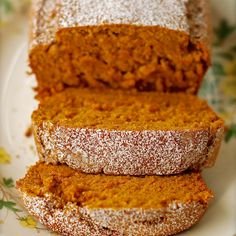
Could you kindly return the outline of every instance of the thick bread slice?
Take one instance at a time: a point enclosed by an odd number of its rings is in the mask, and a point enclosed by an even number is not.
[[[201,83],[203,76],[210,64],[210,46],[211,38],[210,9],[208,0],[187,0],[183,1],[169,0],[95,0],[91,1],[85,0],[59,1],[49,0],[34,0],[32,5],[31,38],[29,57],[30,66],[38,81],[37,90],[39,99],[69,87],[80,87],[87,86],[96,88],[105,87],[146,91],[154,90],[159,92],[184,91],[188,93],[196,93]]]
[[[64,235],[73,236],[90,236],[121,235],[158,236],[171,235],[187,229],[200,220],[207,208],[209,201],[212,197],[212,193],[208,190],[199,173],[186,173],[176,176],[148,176],[144,178],[139,177],[117,176],[93,175],[82,174],[75,171],[66,166],[53,166],[40,163],[35,166],[31,167],[25,178],[17,182],[17,185],[22,194],[23,202],[26,209],[42,223],[51,229]]]
[[[48,163],[64,163],[77,170],[88,173],[102,173],[117,175],[143,175],[170,174],[179,173],[189,168],[194,169],[209,167],[213,165],[218,152],[223,135],[224,129],[223,121],[211,110],[205,102],[193,96],[184,94],[164,94],[112,91],[77,89],[67,89],[67,90],[43,101],[32,115],[32,121],[35,139],[40,158]]]

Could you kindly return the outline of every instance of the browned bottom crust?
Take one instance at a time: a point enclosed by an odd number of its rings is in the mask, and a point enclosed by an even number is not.
[[[180,173],[187,169],[201,169],[206,167],[210,167],[214,164],[223,136],[224,131],[223,127],[218,128],[214,134],[207,130],[183,131],[114,131],[71,128],[55,125],[46,121],[41,124],[33,123],[34,134],[38,152],[41,159],[46,162],[55,164],[60,163],[65,163],[70,167],[86,173],[102,173],[116,175],[158,175],[175,174]]]
[[[204,214],[208,206],[209,205],[198,202],[184,203],[178,203],[174,202],[166,208],[145,210],[139,209],[122,209],[118,210],[112,209],[91,209],[84,207],[79,207],[71,202],[64,206],[60,206],[59,202],[49,195],[45,197],[35,197],[23,193],[22,196],[25,208],[43,224],[52,230],[67,236],[88,236],[125,235],[158,236],[171,235],[187,229],[199,221]]]

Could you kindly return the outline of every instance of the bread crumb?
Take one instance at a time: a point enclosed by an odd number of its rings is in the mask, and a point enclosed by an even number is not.
[[[25,136],[29,138],[30,137],[32,136],[32,126],[31,125],[26,129],[25,134]]]

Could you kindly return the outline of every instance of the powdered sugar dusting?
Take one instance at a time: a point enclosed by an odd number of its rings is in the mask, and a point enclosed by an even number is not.
[[[77,26],[75,25],[83,26],[104,24],[124,24],[147,25],[157,25],[167,27],[173,29],[177,29],[189,32],[189,25],[187,24],[186,9],[186,0],[179,1],[173,0],[164,0],[166,1],[158,0],[131,0],[127,1],[121,0],[82,0],[78,1],[70,0],[61,0],[60,14],[64,16],[59,20],[60,27],[69,27],[72,25]]]
[[[208,1],[188,0],[127,0],[71,0],[34,0],[32,10],[32,35],[31,46],[39,44],[47,44],[54,40],[57,30],[68,27],[97,25],[104,24],[127,24],[147,26],[160,26],[175,30],[183,31],[191,35],[198,40],[200,40],[204,43],[208,36],[209,32],[208,22],[209,20]],[[198,9],[200,11],[190,11],[188,10]]]
[[[174,202],[166,207],[158,209],[117,209],[90,209],[86,207],[81,207],[69,202],[65,206],[61,206],[52,195],[47,194],[43,197],[37,197],[28,195],[23,193],[23,201],[26,208],[29,212],[40,220],[40,222],[47,226],[54,231],[70,236],[85,235],[103,236],[110,235],[143,235],[147,236],[156,235],[170,235],[184,230],[190,227],[200,219],[204,213],[208,205],[198,202],[184,203],[178,202]]]
[[[119,175],[153,175],[174,174],[179,173],[189,168],[202,168],[213,164],[216,157],[223,134],[223,128],[219,128],[218,142],[215,142],[215,138],[208,130],[162,131],[133,131],[97,130],[82,128],[71,128],[55,125],[49,122],[45,121],[41,124],[33,123],[33,127],[37,146],[40,157],[48,163],[65,163],[69,166],[80,171],[88,173],[101,173]]]

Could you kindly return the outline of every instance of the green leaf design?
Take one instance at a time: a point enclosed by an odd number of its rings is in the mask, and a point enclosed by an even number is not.
[[[217,37],[217,44],[221,44],[230,34],[236,30],[236,26],[233,26],[229,25],[229,24],[224,18],[220,23],[218,27],[214,29],[215,33]]]
[[[222,53],[218,53],[218,57],[219,56],[230,61],[234,59],[234,55],[228,52],[220,52]]]
[[[216,63],[213,63],[212,68],[214,74],[217,75],[225,75],[226,74],[224,69],[222,65],[223,64],[218,63],[214,62]]]
[[[2,209],[4,207],[14,212],[18,212],[22,211],[20,210],[15,207],[16,205],[16,203],[11,201],[5,201],[2,199],[0,199],[0,209]]]
[[[236,53],[236,45],[232,47],[231,46],[231,50],[235,53]]]
[[[3,147],[0,147],[0,164],[9,164],[11,160],[11,157],[6,151]]]
[[[14,187],[14,182],[12,178],[3,178],[3,183],[5,187],[10,188]]]
[[[234,124],[230,126],[225,136],[225,141],[228,142],[230,141],[232,137],[235,137],[236,139],[236,124]]]
[[[13,11],[14,9],[12,3],[8,0],[0,0],[0,6],[3,10],[4,11],[7,13],[9,13]]]

